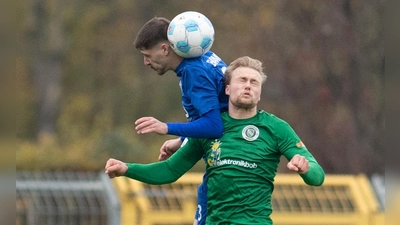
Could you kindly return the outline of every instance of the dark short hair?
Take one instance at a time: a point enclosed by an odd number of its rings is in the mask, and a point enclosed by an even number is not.
[[[136,49],[149,49],[153,47],[159,43],[164,41],[168,41],[167,34],[167,30],[170,22],[168,19],[161,17],[154,17],[154,18],[148,21],[139,31],[136,37],[134,44]]]

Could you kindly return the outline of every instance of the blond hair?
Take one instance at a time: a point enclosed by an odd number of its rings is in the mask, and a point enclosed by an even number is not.
[[[247,56],[243,56],[238,58],[232,62],[230,64],[227,68],[225,72],[224,79],[225,85],[226,85],[230,84],[232,72],[236,69],[240,67],[246,67],[254,69],[259,72],[262,79],[262,83],[266,82],[267,76],[263,71],[262,62],[256,59],[251,58]]]

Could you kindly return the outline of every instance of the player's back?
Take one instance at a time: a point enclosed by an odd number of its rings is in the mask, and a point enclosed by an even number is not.
[[[220,109],[221,112],[227,111],[228,105],[228,97],[225,93],[224,75],[227,65],[221,58],[211,51],[209,51],[199,57],[193,58],[185,58],[177,68],[175,71],[178,77],[180,77],[180,86],[182,94],[182,104],[186,112],[186,116],[189,121],[196,120],[204,114],[212,109]]]

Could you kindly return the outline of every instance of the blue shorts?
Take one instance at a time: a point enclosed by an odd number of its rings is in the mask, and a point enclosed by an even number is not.
[[[205,225],[207,212],[207,189],[206,180],[207,176],[206,172],[203,176],[203,178],[202,182],[198,187],[198,193],[197,200],[198,204],[197,209],[195,216],[195,218],[198,222],[198,225]]]

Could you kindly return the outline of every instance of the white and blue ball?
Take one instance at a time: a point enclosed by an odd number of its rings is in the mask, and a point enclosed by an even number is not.
[[[209,51],[214,41],[214,29],[212,24],[208,18],[202,14],[198,12],[192,11],[188,11],[180,14],[171,20],[170,24],[168,28],[167,34],[170,45],[174,52],[180,56],[186,58],[192,58],[200,56],[206,52]]]

